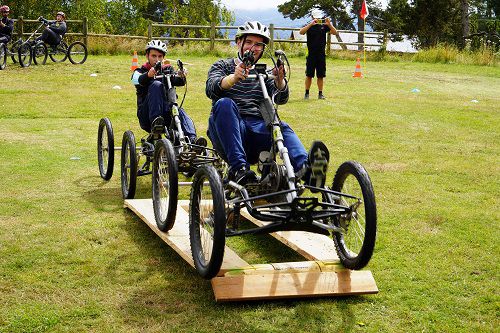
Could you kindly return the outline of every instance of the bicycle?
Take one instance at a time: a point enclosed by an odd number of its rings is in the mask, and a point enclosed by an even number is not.
[[[226,238],[243,235],[269,233],[285,230],[299,230],[323,234],[332,237],[341,263],[348,269],[360,269],[367,265],[372,256],[375,244],[377,219],[375,197],[371,181],[365,169],[358,162],[348,161],[341,164],[337,170],[331,186],[311,186],[295,175],[283,138],[277,107],[267,92],[264,80],[276,78],[271,72],[266,70],[266,64],[255,64],[255,69],[246,79],[259,81],[265,100],[261,113],[272,134],[273,142],[270,151],[261,153],[257,170],[261,176],[257,183],[250,183],[242,186],[235,182],[211,165],[204,165],[195,172],[190,194],[189,226],[191,250],[196,270],[203,278],[210,279],[216,276],[220,269],[223,259]],[[266,223],[262,226],[244,229],[240,222],[243,208],[253,217]],[[270,54],[274,67],[278,68],[284,63],[290,76],[288,61],[283,51],[275,51],[276,60]],[[244,55],[243,61],[249,66],[253,65],[253,53]],[[319,172],[313,168],[312,172]]]

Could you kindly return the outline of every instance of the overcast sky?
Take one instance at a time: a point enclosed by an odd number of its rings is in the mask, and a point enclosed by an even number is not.
[[[276,8],[280,4],[281,4],[287,1],[285,0],[229,0],[221,0],[224,5],[231,10],[244,9],[250,10],[251,9],[255,9]],[[388,0],[378,0],[384,7],[388,2]]]

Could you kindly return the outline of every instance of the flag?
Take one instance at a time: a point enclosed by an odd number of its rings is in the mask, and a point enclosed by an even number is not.
[[[363,0],[362,7],[360,12],[360,16],[364,21],[365,19],[369,14],[368,8],[366,4],[366,0]]]

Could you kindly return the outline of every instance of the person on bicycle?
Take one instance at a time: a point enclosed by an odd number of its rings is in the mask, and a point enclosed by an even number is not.
[[[272,135],[261,114],[260,107],[265,100],[258,80],[246,80],[248,75],[255,73],[254,67],[245,64],[245,56],[249,51],[254,53],[254,64],[260,59],[270,39],[269,28],[257,21],[250,21],[239,27],[235,39],[238,49],[237,57],[217,61],[211,66],[206,83],[206,96],[212,99],[212,109],[209,121],[208,136],[212,142],[213,146],[229,164],[229,177],[241,185],[258,182],[258,179],[254,171],[250,170],[250,165],[258,162],[260,152],[269,150],[273,142]],[[288,124],[281,122],[284,144],[288,150],[292,165],[297,176],[302,177],[307,181],[317,183],[315,178],[311,176],[310,159],[307,152],[298,137]],[[289,93],[288,85],[284,77],[283,65],[278,69],[274,69],[275,79],[266,79],[266,88],[270,96],[275,95],[274,99],[277,104],[284,104],[288,101]],[[328,150],[324,144],[316,142],[313,146],[315,152],[320,148],[323,155],[329,159]],[[324,177],[318,181],[324,185]]]
[[[160,40],[151,40],[145,47],[147,62],[133,72],[131,79],[136,88],[137,98],[137,115],[141,128],[150,133],[154,129],[163,129],[165,125],[169,125],[172,120],[171,113],[172,104],[167,98],[166,92],[168,88],[159,79],[155,80],[154,77],[157,73],[155,66],[158,62],[162,62],[166,54],[167,50],[166,44]],[[188,137],[191,143],[202,143],[197,141],[196,132],[194,124],[183,108],[179,108],[179,114],[182,130],[185,136]],[[170,79],[173,86],[182,86],[186,84],[185,73],[180,72],[176,75],[171,77]],[[174,72],[170,64],[162,64],[162,72]],[[200,140],[207,141],[204,139],[200,138]]]
[[[36,42],[40,40],[53,47],[57,46],[61,41],[65,34],[67,30],[67,26],[65,21],[66,17],[64,12],[57,12],[55,21],[49,21],[41,17],[39,20],[46,23],[46,27],[42,33],[35,41]]]
[[[9,12],[10,14],[10,8],[5,5],[0,7],[1,18],[0,19],[0,43],[2,43],[6,44],[11,40],[13,29],[14,22],[13,20],[8,18]]]
[[[304,99],[309,99],[309,91],[312,84],[312,80],[316,72],[318,92],[318,99],[325,99],[323,93],[324,79],[326,75],[326,59],[325,48],[327,44],[326,38],[327,33],[336,34],[337,30],[332,24],[328,17],[324,19],[325,14],[320,9],[314,8],[311,13],[312,20],[300,29],[299,33],[307,36],[307,43],[308,53],[306,61],[306,67],[305,92]]]

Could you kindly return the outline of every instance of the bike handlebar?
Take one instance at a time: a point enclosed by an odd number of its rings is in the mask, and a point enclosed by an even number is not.
[[[249,74],[247,77],[247,79],[256,79],[256,81],[259,77],[260,76],[264,77],[264,79],[275,79],[277,76],[273,74],[265,73],[260,73],[256,74]]]

